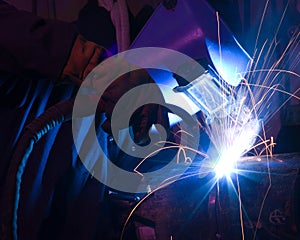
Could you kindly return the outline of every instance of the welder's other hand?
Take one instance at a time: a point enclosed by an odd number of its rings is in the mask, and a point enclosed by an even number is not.
[[[78,35],[75,40],[68,59],[66,64],[63,70],[61,78],[64,80],[69,81],[78,85],[80,85],[87,75],[103,60],[107,57],[107,51],[103,47],[98,45],[93,42],[86,40],[82,35]]]
[[[105,131],[109,133],[111,132],[111,121],[112,113],[116,104],[122,96],[130,90],[138,86],[142,86],[146,87],[143,91],[139,91],[128,98],[125,103],[119,103],[122,107],[116,113],[117,125],[112,127],[117,127],[117,129],[127,128],[128,123],[124,117],[133,110],[136,110],[130,119],[129,124],[132,128],[134,136],[134,143],[141,145],[149,144],[150,138],[148,133],[153,124],[161,124],[167,131],[169,127],[167,112],[159,103],[163,103],[163,97],[157,85],[155,85],[153,80],[145,70],[139,69],[123,75],[113,82],[107,89],[102,96],[98,107],[106,114],[107,120],[102,126]],[[149,101],[153,103],[144,105],[142,103]]]

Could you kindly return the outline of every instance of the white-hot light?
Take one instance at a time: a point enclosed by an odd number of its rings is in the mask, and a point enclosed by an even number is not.
[[[237,126],[237,125],[227,129],[224,129],[224,141],[221,147],[222,148],[219,152],[219,158],[214,170],[217,178],[221,178],[225,176],[229,177],[231,173],[235,171],[237,162],[244,154],[250,150],[253,145],[258,134],[260,129],[260,122],[257,118],[253,118],[249,120],[249,117],[247,122]],[[240,119],[242,123],[244,119]]]
[[[222,154],[222,155],[217,164],[214,170],[217,178],[219,179],[223,177],[223,176],[230,177],[230,175],[233,171],[234,173],[234,162],[237,160],[234,160],[233,156],[231,156],[230,152]]]

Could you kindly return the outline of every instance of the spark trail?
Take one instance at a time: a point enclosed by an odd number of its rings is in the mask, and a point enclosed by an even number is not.
[[[244,155],[255,155],[259,161],[261,155],[266,155],[269,184],[262,200],[260,209],[256,222],[259,223],[267,196],[272,186],[271,174],[272,174],[269,163],[269,159],[275,146],[274,137],[267,132],[266,126],[269,122],[291,98],[300,100],[299,94],[300,88],[295,89],[291,92],[285,89],[285,83],[292,75],[295,81],[300,81],[299,68],[299,41],[300,35],[298,27],[291,37],[288,43],[281,47],[281,54],[277,55],[280,43],[277,35],[287,13],[288,5],[286,5],[272,39],[265,39],[259,48],[259,39],[270,3],[267,0],[261,19],[255,44],[255,50],[248,70],[246,74],[240,73],[243,77],[240,84],[236,87],[231,88],[230,93],[235,101],[226,110],[223,116],[201,126],[207,134],[211,142],[210,147],[206,153],[180,145],[172,144],[167,148],[178,148],[178,162],[180,162],[180,154],[184,156],[183,162],[192,160],[188,158],[188,152],[193,151],[205,158],[202,162],[198,163],[193,166],[195,170],[184,177],[193,177],[196,175],[206,175],[212,172],[216,172],[216,178],[214,182],[216,184],[222,176],[228,172],[232,171],[236,173],[237,189],[236,193],[238,198],[242,239],[245,239],[244,233],[243,206],[238,174],[237,163]],[[154,192],[172,183],[174,179],[170,178],[165,181],[161,186],[145,196],[132,211],[126,221],[124,228],[136,209]],[[220,37],[220,33],[219,36],[220,63],[222,63],[222,51]],[[258,226],[255,226],[255,230],[252,238],[256,240]],[[216,17],[219,23],[219,16],[217,12]],[[220,24],[218,24],[218,32],[220,32]],[[142,175],[137,169],[140,165],[134,170]],[[192,139],[192,133],[185,133],[190,135]],[[177,175],[173,177],[177,180]],[[227,99],[226,95],[223,99]]]

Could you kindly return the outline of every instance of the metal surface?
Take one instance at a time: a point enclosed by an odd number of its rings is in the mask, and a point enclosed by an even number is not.
[[[242,220],[245,239],[266,239],[271,240],[276,239],[289,240],[296,239],[297,234],[296,223],[299,227],[299,217],[296,213],[298,205],[296,198],[299,194],[299,182],[300,154],[283,154],[269,158],[265,156],[260,158],[256,157],[243,158],[238,162],[239,178],[238,183],[235,174],[229,182],[224,178],[219,181],[217,185],[212,185],[211,175],[204,178],[195,177],[185,178],[169,185],[153,193],[138,207],[131,219],[139,232],[139,239],[144,239],[139,230],[145,228],[155,235],[155,239],[187,239],[192,240],[213,239],[238,240],[242,239],[241,220],[238,197],[238,184],[242,203]],[[295,183],[298,177],[298,184]]]

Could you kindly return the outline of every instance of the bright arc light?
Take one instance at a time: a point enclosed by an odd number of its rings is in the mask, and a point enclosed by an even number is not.
[[[234,171],[234,164],[236,159],[232,156],[229,155],[231,154],[225,153],[224,153],[220,159],[219,160],[219,161],[214,169],[217,179],[220,179],[225,176],[228,178]]]
[[[234,170],[235,169],[231,166],[227,164],[226,165],[224,164],[218,164],[216,168],[215,167],[215,172],[217,179],[220,179],[224,177],[225,175],[228,179],[229,178],[231,174]]]
[[[217,178],[219,179],[223,177],[223,176],[230,177],[230,174],[236,171],[235,166],[237,162],[253,145],[260,128],[260,122],[257,118],[253,118],[246,123],[241,125],[239,128],[235,127],[233,129],[229,129],[225,132],[227,139],[223,147],[223,150],[220,152],[219,159],[214,169]]]

